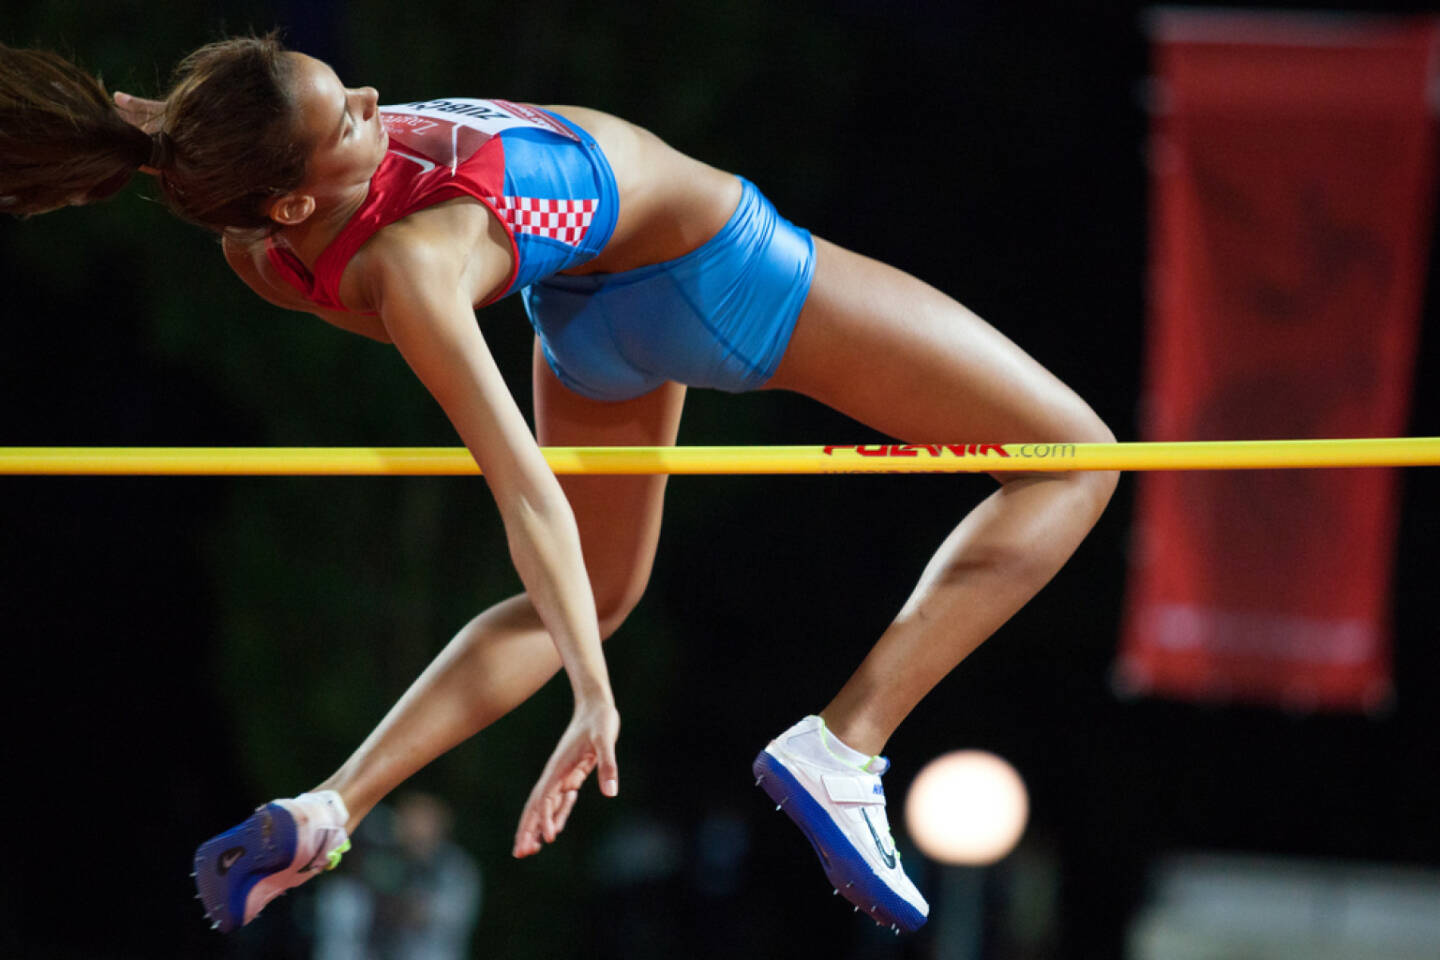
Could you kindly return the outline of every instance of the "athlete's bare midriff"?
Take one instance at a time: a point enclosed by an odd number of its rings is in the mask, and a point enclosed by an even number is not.
[[[600,111],[574,106],[544,106],[545,110],[561,115],[594,136],[615,174],[620,200],[619,218],[609,241],[601,254],[565,274],[614,273],[671,260],[695,249],[719,232],[737,207],[741,193],[741,182],[733,175],[690,158],[645,129]]]

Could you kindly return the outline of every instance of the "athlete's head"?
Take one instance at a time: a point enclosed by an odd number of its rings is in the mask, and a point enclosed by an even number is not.
[[[271,36],[227,39],[201,48],[182,60],[153,136],[136,128],[119,112],[100,80],[52,53],[0,47],[0,211],[26,216],[70,204],[94,203],[119,191],[141,165],[155,166],[165,199],[178,215],[212,229],[264,230],[287,221],[277,215],[287,198],[309,183],[308,169],[327,175],[351,173],[358,151],[347,142],[326,140],[340,127],[340,108],[333,103],[338,92],[358,124],[379,127],[372,91],[346,91],[325,64],[286,50]],[[321,122],[320,104],[334,110]],[[292,204],[288,217],[293,221],[298,209]]]
[[[360,188],[362,193],[385,154],[387,142],[378,107],[378,93],[372,87],[346,88],[328,64],[299,53],[286,52],[291,71],[289,85],[294,106],[293,128],[296,139],[307,146],[307,162],[303,180],[269,204],[268,216],[280,225],[295,225]]]

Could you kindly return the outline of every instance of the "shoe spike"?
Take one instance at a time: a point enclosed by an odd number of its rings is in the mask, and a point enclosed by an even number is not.
[[[839,892],[838,888],[837,888],[832,891],[832,896],[834,895],[838,895]]]
[[[758,786],[763,782],[765,776],[760,776],[755,780],[755,785]]]
[[[892,929],[893,929],[896,936],[898,936],[900,932],[898,926],[899,925],[892,925]]]
[[[848,889],[854,885],[854,881],[849,881],[851,882],[847,882],[846,887]]]
[[[779,804],[778,803],[775,809],[777,812],[781,810],[783,806],[783,802]]]
[[[860,906],[856,905],[853,910],[852,912],[858,912]]]

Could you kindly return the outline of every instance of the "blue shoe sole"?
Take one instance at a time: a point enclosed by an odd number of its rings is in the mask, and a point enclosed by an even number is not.
[[[820,804],[772,754],[762,750],[752,765],[752,771],[767,794],[800,829],[812,845],[830,882],[837,892],[882,925],[894,925],[907,932],[918,930],[926,921],[926,916],[897,894],[881,879]]]
[[[297,841],[296,824],[291,814],[278,804],[270,803],[258,810],[241,824],[208,840],[197,849],[194,859],[195,882],[207,917],[221,932],[229,932],[243,925],[246,899],[254,886],[266,877],[289,867],[293,860]]]

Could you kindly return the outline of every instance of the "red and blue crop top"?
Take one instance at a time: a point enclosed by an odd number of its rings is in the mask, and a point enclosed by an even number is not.
[[[499,220],[511,241],[514,265],[510,279],[489,303],[555,273],[588,261],[602,251],[614,228],[619,204],[614,174],[596,142],[585,131],[561,117],[534,107],[505,101],[447,98],[381,108],[381,119],[389,138],[387,153],[372,178],[365,202],[316,260],[314,273],[280,240],[267,243],[267,256],[283,277],[311,301],[324,308],[344,310],[339,298],[340,277],[352,256],[378,229],[440,201],[469,195],[488,207]]]

